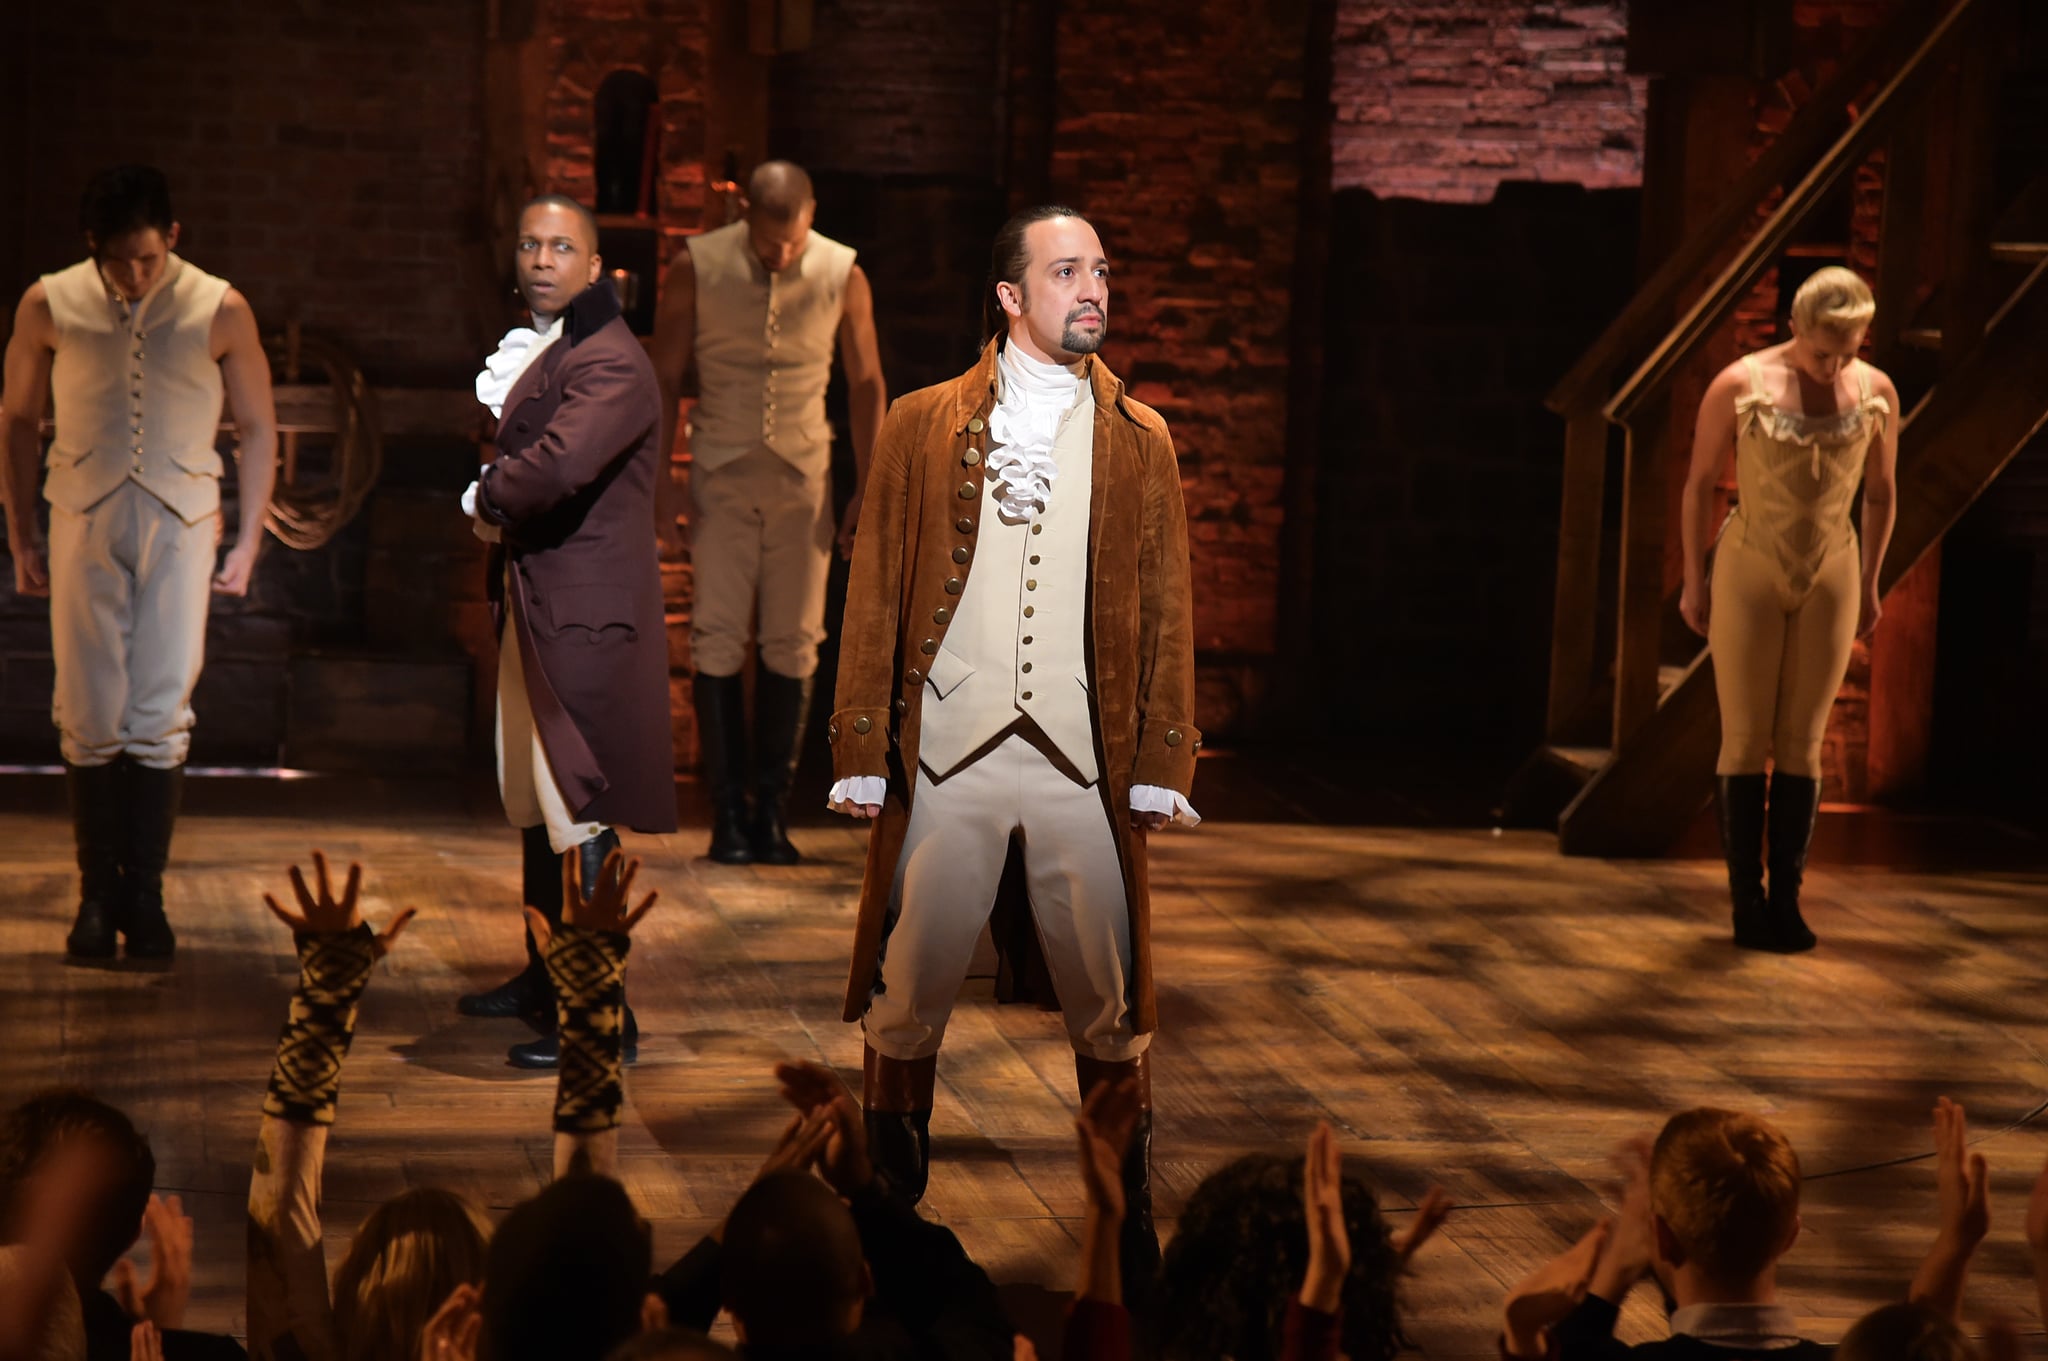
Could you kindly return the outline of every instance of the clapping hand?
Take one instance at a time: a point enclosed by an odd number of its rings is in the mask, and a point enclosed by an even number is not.
[[[1652,1142],[1646,1135],[1625,1142],[1617,1152],[1617,1161],[1626,1179],[1621,1208],[1599,1258],[1589,1292],[1618,1305],[1631,1289],[1654,1268],[1657,1248],[1656,1223],[1651,1190],[1650,1169]]]
[[[419,1355],[422,1361],[476,1361],[483,1320],[480,1308],[481,1292],[475,1285],[465,1283],[457,1286],[423,1329]]]
[[[194,1229],[192,1219],[184,1215],[180,1197],[174,1195],[166,1199],[152,1194],[142,1219],[151,1250],[148,1277],[140,1277],[132,1262],[124,1258],[115,1265],[113,1293],[129,1317],[153,1324],[160,1329],[175,1329],[182,1324],[190,1292]]]
[[[1567,1251],[1543,1265],[1516,1286],[1506,1300],[1503,1313],[1503,1338],[1508,1355],[1519,1358],[1540,1358],[1548,1353],[1548,1331],[1570,1315],[1589,1293],[1594,1270],[1614,1226],[1613,1219],[1602,1218]]]
[[[827,1140],[817,1155],[819,1168],[828,1183],[842,1196],[851,1197],[874,1180],[874,1171],[867,1147],[865,1124],[860,1109],[830,1071],[815,1063],[792,1061],[778,1064],[774,1071],[784,1098],[804,1117],[824,1116],[829,1123]]]
[[[362,873],[359,863],[350,864],[341,898],[336,899],[332,891],[328,863],[322,851],[314,850],[312,854],[318,888],[317,894],[309,890],[304,875],[296,865],[291,868],[290,877],[299,912],[290,912],[272,894],[264,894],[265,904],[277,918],[298,935],[322,936],[344,934],[363,924],[357,903]],[[375,947],[378,958],[388,954],[417,911],[408,907],[400,912],[385,931],[376,935]]]
[[[643,920],[658,900],[658,893],[649,891],[636,908],[628,909],[632,884],[642,864],[638,858],[628,859],[622,851],[614,850],[606,856],[591,897],[583,896],[580,881],[580,853],[572,850],[563,857],[564,924],[585,930],[629,934]],[[530,905],[524,911],[538,949],[545,955],[553,933],[552,925],[538,909]]]
[[[1983,1154],[1969,1154],[1967,1120],[1963,1107],[1944,1096],[1938,1099],[1933,1111],[1938,1224],[1934,1243],[1917,1271],[1909,1293],[1911,1300],[1959,1321],[1970,1262],[1989,1229],[1988,1164]],[[2028,1232],[2032,1232],[2033,1209],[2030,1205]]]

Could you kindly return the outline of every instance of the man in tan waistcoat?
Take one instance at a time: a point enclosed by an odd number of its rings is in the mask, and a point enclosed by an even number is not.
[[[743,221],[690,238],[665,277],[652,355],[663,392],[665,450],[686,373],[695,362],[699,393],[691,424],[691,468],[687,489],[694,590],[691,640],[697,732],[715,815],[709,856],[720,863],[795,864],[800,857],[787,836],[785,816],[823,637],[825,597],[833,544],[850,555],[870,457],[888,403],[874,328],[871,288],[851,249],[811,229],[816,203],[808,175],[788,162],[766,162],[751,176]],[[824,404],[835,348],[846,367],[856,476],[854,495],[835,534],[831,511],[831,435]],[[750,643],[758,645],[751,758],[741,675]],[[659,512],[665,539],[676,520],[674,487]]]
[[[168,959],[176,943],[163,906],[162,885],[193,720],[190,698],[202,666],[210,591],[241,596],[249,589],[275,474],[276,427],[269,368],[252,310],[241,293],[174,254],[179,235],[163,174],[148,167],[118,166],[95,177],[85,195],[82,217],[90,258],[32,284],[21,301],[5,360],[5,476],[9,541],[18,593],[50,596],[55,682],[53,711],[69,785],[82,894],[67,949],[76,958],[110,958],[120,936],[129,958]],[[238,437],[239,528],[236,541],[216,571],[223,462],[215,447],[224,396],[233,413]],[[43,494],[52,506],[46,551],[34,507],[42,414],[53,403],[56,421]]]
[[[1164,419],[1132,398],[1096,354],[1109,324],[1109,267],[1094,229],[1072,209],[1045,206],[1016,216],[995,240],[986,308],[992,338],[977,365],[958,379],[904,397],[890,413],[877,450],[852,568],[829,738],[835,754],[834,808],[873,821],[844,1015],[865,1031],[864,1097],[871,1153],[913,1199],[925,1189],[936,1060],[953,1004],[996,894],[1013,840],[1020,843],[1032,914],[1074,1050],[1081,1096],[1103,1081],[1136,1083],[1144,1110],[1126,1161],[1126,1261],[1138,1273],[1157,1263],[1149,1197],[1150,1079],[1146,1048],[1156,1025],[1148,940],[1147,832],[1198,819],[1187,801],[1201,736],[1195,727],[1189,551],[1178,467]]]

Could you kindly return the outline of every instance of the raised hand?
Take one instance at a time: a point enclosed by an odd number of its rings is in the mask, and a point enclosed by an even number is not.
[[[614,850],[606,856],[591,897],[585,898],[580,887],[580,855],[573,850],[563,856],[564,924],[585,930],[629,934],[651,910],[658,899],[658,893],[649,891],[636,908],[628,909],[632,884],[642,864],[638,858],[628,859],[622,851]],[[524,910],[538,948],[545,956],[553,931],[546,917],[530,905]]]
[[[866,1187],[874,1179],[874,1170],[868,1153],[865,1126],[860,1109],[832,1072],[815,1063],[791,1061],[778,1064],[775,1069],[782,1096],[804,1117],[826,1112],[831,1124],[829,1137],[818,1157],[819,1171],[839,1195],[850,1197]]]
[[[1656,1232],[1650,1180],[1651,1138],[1643,1136],[1625,1142],[1617,1152],[1617,1162],[1626,1180],[1622,1203],[1589,1287],[1591,1293],[1619,1305],[1628,1292],[1654,1268],[1656,1257]]]
[[[162,1337],[155,1323],[145,1320],[136,1324],[131,1332],[130,1345],[130,1361],[163,1361]]]
[[[1445,1222],[1454,1205],[1447,1192],[1440,1186],[1430,1186],[1407,1228],[1394,1235],[1391,1241],[1403,1270],[1407,1269],[1417,1253]]]
[[[795,1114],[753,1177],[758,1181],[781,1172],[807,1170],[823,1152],[835,1131],[829,1107],[806,1114]]]
[[[1988,1199],[1988,1163],[1983,1154],[1969,1154],[1967,1120],[1963,1106],[1943,1096],[1934,1108],[1939,1236],[1961,1249],[1973,1249],[1988,1233],[1990,1218]]]
[[[309,890],[303,871],[293,865],[289,873],[299,912],[288,911],[272,894],[266,893],[263,900],[271,912],[297,935],[342,935],[363,924],[357,903],[362,873],[360,863],[350,863],[342,894],[338,899],[333,895],[328,863],[322,850],[312,851],[318,893]],[[375,935],[375,954],[380,958],[388,953],[417,912],[409,907],[398,914],[386,930]]]
[[[425,1326],[421,1335],[420,1361],[476,1361],[483,1319],[480,1309],[481,1293],[476,1286],[467,1283],[457,1286]]]
[[[1116,1083],[1100,1082],[1089,1093],[1075,1122],[1080,1169],[1090,1211],[1120,1223],[1127,1210],[1121,1172],[1129,1142],[1143,1109],[1139,1085],[1135,1078],[1126,1078]]]
[[[1542,1358],[1548,1353],[1548,1330],[1564,1320],[1581,1303],[1589,1291],[1595,1267],[1613,1229],[1614,1220],[1603,1217],[1566,1252],[1544,1264],[1514,1287],[1503,1305],[1503,1335],[1508,1355],[1520,1358]]]
[[[1331,1315],[1340,1309],[1342,1287],[1351,1263],[1351,1250],[1342,1197],[1343,1183],[1342,1153],[1335,1134],[1327,1121],[1319,1121],[1309,1138],[1304,1162],[1303,1201],[1309,1246],[1308,1263],[1299,1299],[1304,1307]]]
[[[181,1198],[174,1195],[166,1199],[152,1194],[144,1214],[144,1228],[150,1244],[150,1261],[148,1277],[139,1277],[133,1263],[125,1258],[115,1265],[114,1295],[130,1318],[146,1321],[161,1329],[176,1329],[182,1324],[190,1294],[194,1231],[192,1219],[183,1214]]]

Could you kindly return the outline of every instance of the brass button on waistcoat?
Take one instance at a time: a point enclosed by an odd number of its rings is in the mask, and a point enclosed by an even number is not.
[[[864,735],[871,731],[872,725],[871,720],[864,715],[856,719],[853,724],[854,732]]]
[[[1043,532],[1043,525],[1039,522],[1034,522],[1031,527],[1031,533],[1035,535]]]
[[[942,606],[934,610],[932,618],[935,623],[942,626],[949,622],[951,617],[950,610]]]
[[[1026,690],[1021,693],[1021,699],[1027,701],[1031,700],[1033,696],[1033,692]]]
[[[1021,664],[1021,672],[1028,673],[1033,670],[1033,664],[1027,661]]]
[[[982,418],[978,417],[970,418],[967,424],[968,429],[971,433],[980,434],[986,427],[985,423]]]
[[[972,500],[977,492],[974,485],[971,481],[962,483],[959,488],[957,494],[962,500]]]
[[[957,564],[966,564],[971,556],[968,549],[962,545],[952,550],[952,560]]]
[[[953,595],[959,595],[963,588],[962,578],[956,576],[947,578],[944,587],[946,593]]]
[[[928,638],[920,644],[920,649],[922,653],[929,656],[935,654],[938,649],[938,644],[936,639]]]
[[[1022,612],[1025,617],[1032,617],[1035,613],[1035,607],[1026,605]]]
[[[1026,582],[1026,589],[1030,591],[1035,591],[1038,584],[1035,579],[1028,579]]]

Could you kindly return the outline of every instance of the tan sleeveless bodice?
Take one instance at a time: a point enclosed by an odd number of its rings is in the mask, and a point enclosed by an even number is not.
[[[1773,559],[1794,593],[1806,591],[1831,553],[1856,546],[1851,510],[1870,444],[1883,431],[1891,413],[1888,401],[1873,391],[1869,366],[1852,360],[1860,397],[1848,411],[1811,417],[1779,408],[1765,391],[1762,369],[1755,356],[1744,356],[1751,389],[1737,399],[1736,476],[1739,500],[1722,539]]]

